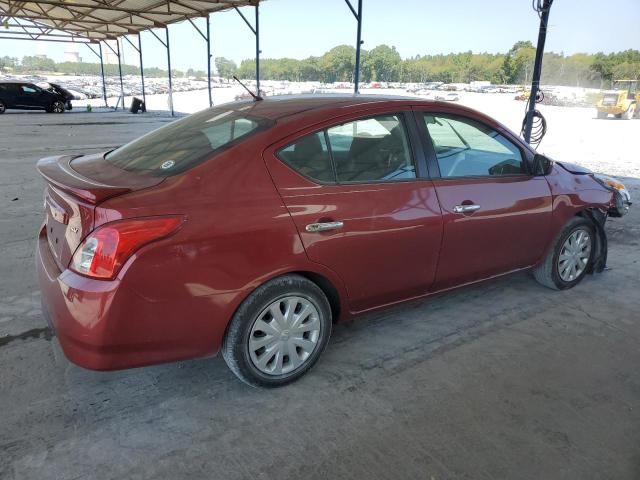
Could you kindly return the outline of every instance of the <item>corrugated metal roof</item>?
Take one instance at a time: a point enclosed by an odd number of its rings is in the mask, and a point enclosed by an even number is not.
[[[243,6],[255,6],[262,0],[67,0],[46,0],[28,1],[0,0],[0,29],[4,23],[4,37],[14,35],[22,35],[29,39],[55,39],[82,42],[96,42],[159,27],[193,18],[203,17],[211,13]],[[12,24],[11,20],[20,21],[19,24]]]

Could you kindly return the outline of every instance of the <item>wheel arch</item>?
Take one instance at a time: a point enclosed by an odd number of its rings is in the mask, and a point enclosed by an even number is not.
[[[595,249],[592,266],[588,273],[600,273],[606,268],[606,264],[608,252],[608,243],[605,229],[604,228],[607,216],[601,209],[593,207],[588,207],[576,212],[575,216],[583,218],[589,221],[594,227],[596,235]]]
[[[342,310],[341,303],[341,299],[337,289],[328,278],[318,273],[309,271],[294,271],[288,273],[293,274],[297,274],[306,278],[316,284],[321,289],[328,299],[332,313],[332,320],[334,324],[338,321]]]

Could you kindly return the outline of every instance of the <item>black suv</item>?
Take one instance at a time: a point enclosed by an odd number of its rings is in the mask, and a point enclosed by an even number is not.
[[[0,114],[5,112],[6,109],[24,109],[28,110],[39,109],[43,109],[48,112],[61,113],[65,111],[67,100],[63,94],[56,92],[43,89],[31,83],[23,82],[0,82]]]

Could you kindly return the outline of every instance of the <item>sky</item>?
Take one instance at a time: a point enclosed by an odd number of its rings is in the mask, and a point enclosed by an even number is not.
[[[537,15],[532,9],[530,0],[363,0],[363,48],[370,49],[382,43],[395,46],[403,58],[418,55],[457,52],[463,51],[505,53],[517,40],[529,40],[536,45],[539,23]],[[356,21],[343,0],[266,0],[260,7],[261,50],[263,58],[320,56],[334,46],[341,44],[355,45]],[[578,52],[612,52],[631,48],[640,49],[640,0],[555,0],[551,11],[546,50],[570,54]],[[235,11],[215,13],[211,16],[212,40],[212,55],[230,58],[237,62],[254,56],[255,47],[253,35]],[[169,26],[172,62],[172,68],[183,70],[190,68],[206,70],[206,44],[188,22]],[[62,61],[65,50],[70,48],[67,44],[0,40],[0,55],[22,56],[43,53],[57,61]],[[144,32],[142,37],[145,66],[166,67],[166,50],[150,33]],[[125,41],[124,54],[125,63],[138,65],[137,54]],[[96,61],[92,53],[85,46],[78,46],[83,61]],[[254,8],[246,7],[241,10],[253,22]],[[195,21],[204,29],[204,18]]]

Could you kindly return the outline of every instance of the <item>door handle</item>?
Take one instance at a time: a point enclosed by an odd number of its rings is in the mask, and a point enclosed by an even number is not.
[[[325,222],[308,224],[304,229],[308,232],[319,232],[333,230],[341,229],[345,224],[341,221],[334,221],[330,222]]]
[[[469,213],[474,212],[480,209],[481,207],[480,205],[474,204],[465,204],[463,205],[457,205],[453,207],[453,211],[456,213]]]

